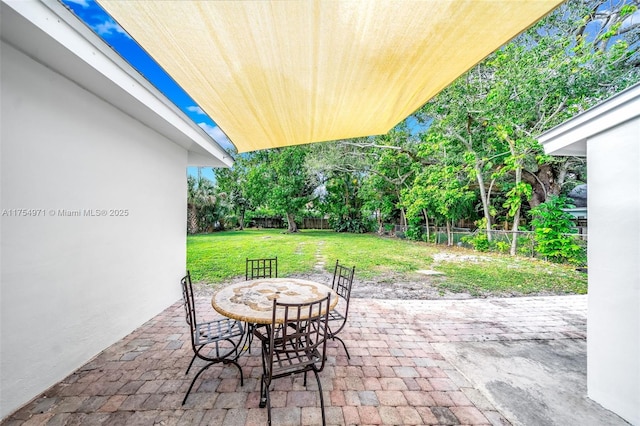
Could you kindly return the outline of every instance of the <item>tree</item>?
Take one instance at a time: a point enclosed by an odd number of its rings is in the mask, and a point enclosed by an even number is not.
[[[560,16],[558,11],[550,21],[556,24],[553,28],[544,20],[494,54],[485,63],[494,69],[492,86],[487,95],[490,128],[497,139],[507,143],[510,153],[505,159],[506,170],[514,174],[514,184],[508,194],[507,202],[510,214],[513,218],[511,255],[515,254],[521,203],[525,199],[531,199],[532,192],[531,185],[523,180],[523,171],[528,164],[543,165],[539,169],[551,173],[551,164],[542,155],[542,149],[536,139],[537,135],[592,105],[594,93],[599,100],[607,91],[599,88],[617,84],[611,82],[629,72],[616,67],[624,56],[617,48],[605,51],[596,48],[599,38],[591,42],[584,37],[573,38],[572,33],[558,31],[572,26],[570,20],[581,8],[571,2],[560,10],[567,15]],[[555,185],[567,171],[561,167],[555,178],[547,179],[548,188],[540,178],[533,180],[534,185],[540,183],[548,196],[557,194],[562,183]],[[532,171],[528,175],[536,176]]]
[[[361,192],[363,200],[363,207],[375,217],[377,228],[377,233],[381,235],[385,232],[384,226],[385,222],[393,221],[398,215],[398,205],[400,201],[400,195],[398,191],[399,186],[392,180],[388,179],[382,174],[371,172],[365,176]],[[384,164],[387,161],[382,160]],[[402,188],[402,182],[399,188]]]
[[[351,184],[351,193],[358,193],[357,208],[344,208],[355,203],[345,199],[342,195],[328,196],[325,201],[326,211],[338,213],[340,217],[333,221],[343,230],[342,223],[348,221],[351,228],[358,223],[357,229],[368,229],[369,223],[368,217],[372,215],[376,217],[379,233],[383,233],[383,222],[392,218],[394,212],[404,209],[400,203],[400,192],[410,184],[414,174],[412,166],[416,161],[421,161],[416,153],[416,141],[412,140],[406,125],[402,124],[384,135],[311,145],[311,153],[307,157],[307,168],[312,176],[322,176],[322,183],[329,193],[333,190],[344,192],[346,179],[358,184],[358,188]],[[401,220],[406,216],[401,212]]]
[[[191,234],[198,232],[199,228],[198,223],[197,188],[197,182],[196,178],[192,176],[188,176],[187,179],[187,232]]]
[[[313,183],[314,189],[317,196],[315,206],[327,216],[332,229],[339,232],[366,232],[370,230],[370,220],[363,205],[363,182],[370,168],[367,150],[362,149],[344,141],[311,144],[305,160],[305,168]]]
[[[187,226],[187,230],[190,234],[205,231],[211,232],[216,227],[223,226],[223,214],[219,200],[216,194],[213,182],[199,174],[198,177],[188,176],[187,181],[187,209],[188,207],[187,215],[188,219]]]
[[[497,106],[487,104],[486,99],[493,80],[493,70],[482,63],[455,81],[419,110],[416,115],[420,121],[434,120],[428,131],[434,137],[449,141],[450,150],[456,150],[455,144],[461,144],[466,152],[463,158],[468,167],[469,172],[477,182],[480,199],[488,238],[491,239],[492,212],[486,178],[492,172],[495,162],[503,155],[506,150],[505,146],[495,145],[496,139],[489,136],[487,126],[487,117],[490,113],[489,109]]]
[[[468,175],[463,164],[459,159],[446,152],[447,143],[445,139],[428,138],[429,143],[424,144],[420,154],[424,157],[430,157],[440,150],[441,163],[417,168],[415,177],[409,189],[402,191],[402,203],[407,209],[407,217],[411,220],[424,216],[428,230],[428,212],[445,224],[447,231],[447,237],[448,245],[453,245],[452,227],[455,221],[468,216],[476,196],[468,187]]]
[[[307,174],[304,165],[308,146],[293,146],[284,148],[261,151],[252,155],[250,162],[252,166],[247,173],[246,192],[248,201],[255,207],[265,206],[286,217],[288,224],[288,231],[293,233],[298,231],[295,217],[310,200],[314,189],[311,180]]]
[[[533,206],[560,191],[565,178],[574,164],[567,160],[552,160],[544,154],[536,139],[539,134],[638,80],[638,25],[628,19],[637,8],[638,1],[605,2],[601,1],[569,1],[548,17],[493,54],[450,86],[419,111],[419,116],[434,120],[431,130],[464,146],[468,154],[465,158],[477,179],[488,231],[491,223],[491,207],[489,203],[489,191],[485,191],[485,176],[491,174],[493,178],[511,177],[505,206],[513,220],[514,243],[511,252],[515,253],[515,242],[522,202],[526,200]]]
[[[382,234],[384,218],[392,218],[394,212],[399,213],[400,224],[407,230],[408,225],[406,207],[402,200],[402,192],[409,189],[415,177],[417,170],[430,164],[430,159],[420,155],[420,139],[410,131],[405,121],[386,134],[374,137],[368,146],[374,147],[374,157],[366,184],[367,192],[372,196],[366,205],[374,208],[378,221],[378,232]]]
[[[370,218],[365,215],[363,208],[363,201],[361,196],[362,182],[361,177],[355,174],[343,172],[334,172],[331,177],[326,183],[326,193],[323,210],[328,213],[330,226],[337,232],[345,232],[360,233],[369,232],[372,226]]]
[[[245,214],[250,205],[246,192],[247,188],[246,182],[248,170],[247,155],[240,155],[235,158],[234,165],[230,168],[224,168],[214,169],[214,173],[216,180],[216,188],[219,194],[224,195],[229,211],[233,213],[235,220],[239,229],[244,229]]]

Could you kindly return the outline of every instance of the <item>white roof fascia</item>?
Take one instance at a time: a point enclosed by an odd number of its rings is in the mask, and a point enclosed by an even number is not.
[[[587,139],[634,118],[640,116],[640,83],[639,83],[606,100],[586,111],[544,133],[537,138],[543,146],[546,153],[558,156],[586,156],[586,143]]]
[[[234,163],[232,158],[218,143],[183,112],[61,3],[56,0],[1,0],[2,20],[0,27],[3,40],[38,62],[62,75],[187,150],[189,165],[217,167],[229,167]]]

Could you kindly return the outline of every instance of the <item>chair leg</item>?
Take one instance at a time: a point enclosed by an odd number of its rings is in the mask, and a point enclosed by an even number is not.
[[[186,376],[189,373],[190,369],[192,366],[196,358],[196,357],[195,353],[194,356],[193,356],[191,361],[185,373]]]
[[[193,387],[195,382],[200,375],[207,369],[216,363],[212,362],[209,362],[209,363],[202,367],[194,377],[184,398],[182,404],[183,405],[185,404],[188,397]]]
[[[247,330],[246,335],[243,346],[241,350],[243,352],[245,351],[251,354],[251,347],[253,340],[254,334],[254,330],[259,327],[259,325],[253,323],[245,322],[245,326]]]
[[[261,376],[261,381],[260,398],[259,407],[264,408],[267,403],[269,388],[270,383],[267,383],[266,368],[266,362],[264,352],[262,358],[263,373]],[[270,418],[270,412],[269,415]],[[264,347],[263,350],[264,351]]]
[[[243,385],[243,372],[241,367],[236,360],[226,360],[226,359],[222,361],[224,365],[232,364],[236,366],[237,367],[240,374],[241,384],[242,387]]]
[[[201,368],[198,372],[193,378],[188,390],[185,395],[182,404],[183,405],[185,404],[192,389],[196,381],[201,374],[210,367],[215,364],[219,363],[219,361],[215,362],[210,362]],[[224,360],[221,362],[225,365],[230,364],[234,364],[238,369],[240,373],[241,382],[241,386],[243,386],[243,374],[242,370],[240,366],[236,361],[232,360]]]
[[[266,384],[265,386],[265,381],[264,374],[261,378],[260,398],[259,404],[259,408],[264,408],[266,405],[266,394],[267,390],[265,390]]]
[[[267,408],[268,416],[268,425],[272,424],[271,408],[270,401],[269,386],[270,385],[265,382],[264,384],[265,388],[265,404]],[[264,407],[264,405],[261,406]]]
[[[343,340],[340,337],[336,336],[332,336],[332,338],[335,342],[336,339],[340,341],[341,342],[344,349],[346,353],[348,359],[350,359],[350,355]]]
[[[322,419],[322,425],[325,426],[326,424],[325,416],[324,403],[323,393],[320,378],[317,371],[314,369],[313,371],[316,377],[317,383],[320,396],[321,411]],[[306,376],[306,371],[305,374]]]

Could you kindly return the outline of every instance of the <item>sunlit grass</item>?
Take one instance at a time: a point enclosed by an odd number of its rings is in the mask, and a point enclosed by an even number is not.
[[[356,265],[357,279],[374,281],[384,285],[396,278],[407,279],[416,278],[415,271],[423,269],[434,269],[446,275],[431,279],[432,283],[443,291],[467,292],[475,296],[505,294],[513,295],[587,293],[587,275],[575,271],[572,267],[531,259],[495,254],[478,253],[460,248],[450,248],[391,238],[382,238],[372,234],[353,234],[316,230],[304,230],[295,234],[289,234],[279,230],[252,230],[228,231],[202,235],[189,236],[187,242],[187,264],[195,281],[214,284],[244,275],[246,258],[278,256],[279,276],[311,272],[318,262],[323,262],[326,270],[331,271],[336,259],[347,265]]]
[[[443,261],[436,266],[437,270],[445,273],[446,279],[440,284],[440,288],[455,292],[467,292],[474,296],[478,296],[494,294],[513,295],[521,295],[546,293],[551,294],[585,294],[587,290],[587,275],[577,271],[571,266],[551,263],[539,260],[526,258],[514,258],[504,255],[487,255],[483,253],[482,260],[475,262],[465,261],[461,262],[453,261]]]
[[[286,234],[269,230],[249,230],[245,231],[228,231],[209,234],[189,236],[187,240],[187,264],[194,280],[215,283],[245,274],[245,262],[246,258],[278,257],[279,275],[284,276],[294,273],[311,270],[315,263],[315,256],[316,248],[314,239],[304,238],[303,234]]]

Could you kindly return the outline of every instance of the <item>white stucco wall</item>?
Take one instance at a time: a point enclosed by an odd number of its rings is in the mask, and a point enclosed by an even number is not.
[[[588,397],[634,424],[640,426],[640,82],[538,137],[546,152],[553,155],[574,155],[587,157],[588,179],[588,206],[589,224],[588,269],[587,368]]]
[[[95,355],[180,298],[179,279],[186,269],[186,181],[187,151],[58,74],[2,43],[1,50],[1,239],[1,261],[0,419],[61,379]],[[72,210],[97,209],[129,211],[126,217],[59,217],[60,209]],[[16,216],[15,209],[43,209],[38,217]]]
[[[588,362],[587,380],[589,397],[636,425],[640,425],[640,118],[636,118],[587,139],[589,233],[588,258],[589,273],[587,358]],[[635,104],[640,109],[640,101]]]

